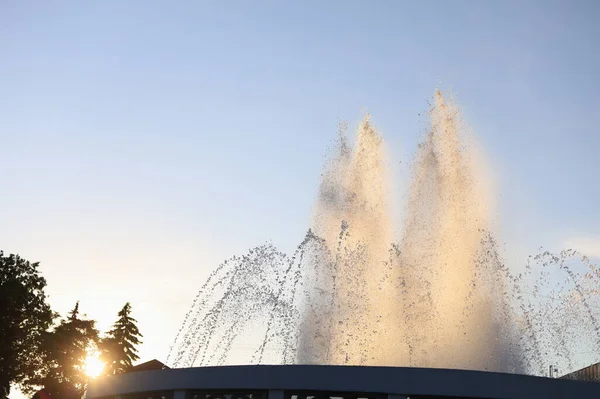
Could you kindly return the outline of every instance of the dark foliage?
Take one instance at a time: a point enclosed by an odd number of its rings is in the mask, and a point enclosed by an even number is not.
[[[25,392],[32,392],[32,382],[40,378],[40,372],[43,368],[41,355],[43,339],[46,331],[52,323],[54,315],[49,306],[45,295],[46,281],[40,274],[38,270],[38,263],[31,263],[16,255],[5,256],[0,250],[0,396],[8,394],[11,384],[19,384]]]
[[[132,366],[134,361],[138,360],[136,345],[140,344],[140,339],[142,336],[139,331],[136,324],[136,320],[130,316],[131,312],[131,305],[127,302],[118,314],[118,319],[102,341],[100,345],[102,356],[102,360],[106,363],[105,372],[108,375],[118,374],[129,370]]]
[[[69,314],[67,318],[61,320],[59,324],[50,332],[46,334],[44,345],[45,354],[44,359],[45,377],[39,381],[46,391],[55,399],[79,399],[84,395],[89,377],[85,373],[85,362],[88,355],[88,350],[98,343],[98,332],[95,328],[95,321],[83,318],[79,313],[79,303],[75,307]]]

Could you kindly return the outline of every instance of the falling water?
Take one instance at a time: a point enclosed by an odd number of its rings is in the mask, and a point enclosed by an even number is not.
[[[507,364],[497,364],[505,361],[510,338],[501,326],[511,323],[500,310],[506,306],[502,294],[504,288],[498,275],[500,271],[487,257],[493,256],[494,249],[487,245],[484,236],[489,229],[489,197],[478,175],[482,167],[476,163],[475,149],[467,147],[459,134],[465,131],[456,107],[446,102],[438,90],[430,114],[431,126],[419,150],[414,166],[406,221],[401,246],[402,253],[400,263],[403,269],[406,286],[403,301],[408,303],[404,312],[408,330],[419,332],[406,338],[412,349],[411,356],[417,364],[435,367],[484,368],[506,369]]]
[[[315,234],[324,238],[329,253],[333,258],[333,266],[327,278],[330,294],[324,297],[325,302],[315,303],[317,312],[304,314],[304,326],[301,330],[301,341],[305,346],[300,347],[298,359],[302,363],[324,362],[336,364],[361,364],[368,363],[381,364],[386,356],[385,343],[386,339],[385,316],[390,309],[390,298],[382,280],[388,272],[386,262],[392,235],[388,210],[388,198],[387,179],[383,154],[382,141],[367,115],[357,130],[356,146],[352,152],[341,129],[338,150],[325,171],[319,192],[313,225]],[[314,333],[323,338],[328,350],[315,351],[310,349]],[[318,286],[324,279],[310,280],[310,274],[309,279],[304,281],[307,286]],[[315,326],[310,327],[314,320],[321,319],[325,313],[329,322],[321,321]]]
[[[243,363],[294,363],[388,365],[460,368],[542,374],[549,361],[571,370],[582,348],[600,351],[600,270],[573,250],[554,255],[546,252],[531,258],[523,273],[513,274],[499,255],[491,221],[491,199],[481,155],[469,139],[457,108],[437,91],[429,114],[430,126],[414,160],[405,218],[398,242],[394,242],[394,229],[390,222],[389,178],[384,153],[384,143],[367,114],[357,131],[355,146],[349,145],[345,126],[341,126],[334,151],[324,170],[310,230],[291,256],[266,243],[220,265],[203,285],[176,338],[168,359],[173,366]],[[548,276],[564,275],[563,285]]]

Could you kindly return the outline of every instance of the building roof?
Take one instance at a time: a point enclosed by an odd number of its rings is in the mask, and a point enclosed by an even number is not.
[[[133,366],[128,372],[146,371],[153,370],[161,370],[168,369],[170,368],[161,362],[155,359],[149,361]]]
[[[582,369],[575,371],[560,377],[562,379],[577,380],[581,381],[600,382],[600,362],[595,364],[591,365]]]
[[[265,365],[248,366],[226,366],[144,371],[137,373],[127,373],[115,376],[110,379],[100,379],[90,382],[85,399],[104,399],[110,396],[122,396],[148,392],[184,391],[253,392],[277,391],[282,394],[278,398],[283,398],[283,392],[311,392],[310,396],[336,397],[357,399],[354,393],[367,394],[364,398],[384,398],[389,395],[427,397],[506,399],[524,398],[535,399],[562,399],[571,397],[581,399],[600,399],[600,384],[595,383],[519,375],[476,371],[394,367],[291,365],[270,366]]]

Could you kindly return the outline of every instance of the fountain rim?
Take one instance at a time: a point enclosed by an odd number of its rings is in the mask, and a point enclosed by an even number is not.
[[[91,382],[86,393],[86,399],[113,397],[144,392],[200,390],[212,390],[309,391],[335,392],[374,393],[391,396],[427,396],[498,399],[507,398],[562,398],[567,397],[600,398],[600,384],[515,374],[467,370],[401,367],[310,365],[243,365],[239,366],[214,366],[158,370],[134,372],[98,379]]]

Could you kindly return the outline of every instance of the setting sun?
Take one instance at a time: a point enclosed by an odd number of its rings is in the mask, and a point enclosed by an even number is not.
[[[99,359],[98,355],[94,355],[90,354],[87,358],[85,362],[85,374],[91,378],[95,378],[99,376],[102,372],[104,368],[104,363]]]

